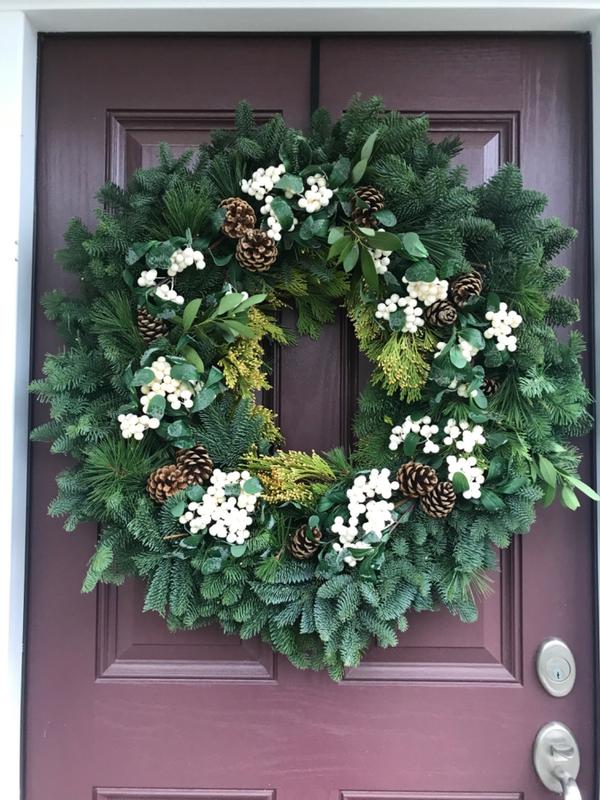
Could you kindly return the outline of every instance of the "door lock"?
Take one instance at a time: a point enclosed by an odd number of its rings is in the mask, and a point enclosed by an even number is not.
[[[567,726],[559,722],[550,722],[540,729],[535,740],[533,754],[534,765],[540,781],[550,790],[563,795],[564,800],[581,800],[581,794],[577,785],[576,780],[580,767],[580,757],[578,745],[573,734]]]
[[[538,650],[536,663],[538,679],[545,690],[551,695],[557,697],[563,697],[569,694],[573,688],[576,676],[576,667],[573,653],[565,642],[557,638],[550,638],[542,642]]]

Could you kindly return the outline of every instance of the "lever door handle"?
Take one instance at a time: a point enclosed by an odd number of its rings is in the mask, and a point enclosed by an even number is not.
[[[573,734],[567,726],[559,722],[551,722],[542,727],[536,736],[533,753],[534,766],[541,781],[549,790],[563,796],[564,800],[581,800],[581,794],[576,781],[580,767],[580,756],[577,742]]]

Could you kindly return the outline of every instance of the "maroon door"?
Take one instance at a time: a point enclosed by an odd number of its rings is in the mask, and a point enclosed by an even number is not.
[[[142,592],[133,582],[83,597],[78,588],[96,536],[92,525],[69,536],[45,513],[62,460],[36,444],[31,472],[31,540],[26,707],[26,800],[392,800],[549,800],[531,768],[531,746],[539,726],[556,718],[573,728],[583,752],[579,783],[586,799],[593,794],[593,546],[591,510],[587,502],[576,516],[557,508],[542,512],[534,531],[502,558],[502,572],[495,577],[495,593],[482,604],[479,622],[468,626],[443,613],[418,615],[396,649],[375,651],[338,686],[323,674],[299,672],[258,642],[242,643],[215,630],[169,635],[158,617],[141,614]],[[574,272],[570,291],[582,300],[582,329],[590,340],[590,271],[588,231],[588,42],[583,37],[527,37],[209,38],[46,38],[42,44],[40,114],[37,293],[70,283],[51,259],[70,215],[93,221],[94,192],[106,175],[121,183],[134,168],[154,162],[158,141],[169,141],[177,152],[205,140],[211,128],[230,126],[236,101],[246,97],[263,118],[280,109],[292,125],[306,125],[317,85],[322,103],[338,114],[353,93],[382,94],[390,107],[431,115],[433,136],[460,133],[473,184],[490,177],[503,160],[519,161],[528,183],[550,194],[550,211],[581,231],[567,259]],[[290,448],[326,448],[347,440],[353,402],[362,377],[346,324],[328,328],[318,343],[304,342],[282,355],[274,393]],[[553,634],[569,642],[577,658],[577,683],[571,695],[560,700],[547,695],[536,680],[533,657],[540,642]],[[37,310],[34,370],[38,373],[44,353],[58,346],[57,334]],[[307,399],[303,384],[310,373],[312,395]],[[46,411],[35,408],[36,423]]]

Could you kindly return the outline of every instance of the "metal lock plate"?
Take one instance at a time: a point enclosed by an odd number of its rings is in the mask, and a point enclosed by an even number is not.
[[[557,638],[550,638],[541,643],[537,656],[537,672],[540,683],[549,694],[556,697],[563,697],[569,694],[574,686],[576,675],[575,659],[569,647],[561,640]]]

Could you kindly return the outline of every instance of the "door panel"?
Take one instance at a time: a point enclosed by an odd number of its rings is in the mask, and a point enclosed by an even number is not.
[[[479,622],[467,626],[446,613],[414,615],[397,649],[375,650],[337,686],[324,675],[297,671],[259,642],[241,642],[214,629],[171,635],[157,616],[141,614],[142,586],[131,582],[120,588],[100,587],[95,597],[79,595],[81,577],[96,535],[91,525],[70,537],[45,513],[61,463],[39,444],[33,447],[26,740],[28,799],[165,800],[508,800],[550,797],[533,776],[529,752],[538,727],[556,717],[572,727],[582,748],[583,794],[592,792],[592,530],[589,504],[575,516],[558,509],[542,513],[533,533],[502,556],[492,595],[482,601]],[[248,98],[262,120],[281,109],[292,126],[306,126],[310,113],[311,43],[307,38],[56,38],[44,41],[42,50],[39,165],[37,293],[75,283],[51,262],[69,216],[78,214],[91,224],[94,192],[106,176],[122,185],[134,169],[155,163],[159,141],[168,141],[177,153],[206,140],[211,128],[231,126],[236,101]],[[581,230],[565,261],[574,271],[570,292],[582,298],[582,329],[589,336],[587,40],[579,37],[527,38],[325,37],[320,41],[320,101],[337,115],[353,93],[382,94],[390,108],[430,114],[433,138],[460,134],[465,148],[456,161],[468,166],[471,185],[487,179],[507,160],[520,162],[528,182],[550,194],[550,210]],[[343,319],[325,330],[319,342],[306,341],[275,355],[272,399],[290,449],[324,449],[348,442],[357,392],[369,374]],[[577,686],[568,698],[553,700],[538,686],[533,665],[538,642],[550,635],[562,636],[573,648],[578,664]],[[36,310],[34,370],[38,373],[44,353],[58,346],[57,334]],[[44,419],[44,409],[35,408],[35,423]]]

